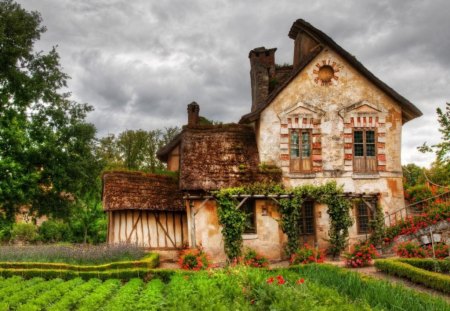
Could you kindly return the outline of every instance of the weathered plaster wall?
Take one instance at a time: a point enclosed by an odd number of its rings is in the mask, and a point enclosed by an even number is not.
[[[250,247],[268,258],[272,260],[278,260],[282,258],[283,254],[283,248],[287,240],[285,235],[280,228],[277,221],[279,217],[278,209],[276,205],[270,202],[259,199],[256,203],[256,218],[257,234],[244,234],[244,247]],[[225,262],[226,258],[221,231],[222,227],[219,224],[215,201],[209,200],[201,209],[202,201],[193,201],[194,209],[197,213],[195,216],[195,238],[197,246],[201,245],[208,254],[212,257],[214,262]],[[188,229],[192,229],[191,209],[188,206]],[[189,237],[190,245],[192,245],[192,236],[190,233]],[[263,216],[263,208],[268,212]]]
[[[397,103],[360,74],[338,55],[330,50],[324,49],[273,101],[261,114],[258,126],[257,142],[260,156],[260,161],[277,165],[283,169],[283,181],[286,186],[294,186],[311,183],[316,184],[322,184],[330,180],[335,180],[344,186],[344,190],[350,192],[381,192],[381,204],[386,212],[399,209],[404,206],[402,182],[401,161],[401,130],[402,126],[401,109]],[[281,150],[284,142],[288,146],[284,140],[281,117],[289,111],[295,112],[296,107],[301,110],[311,106],[316,110],[312,112],[314,118],[309,126],[314,129],[315,125],[320,131],[320,137],[313,137],[313,145],[318,144],[322,147],[321,156],[317,159],[322,163],[313,174],[306,175],[290,173],[283,159]],[[353,146],[348,140],[351,135],[351,130],[345,130],[346,124],[350,123],[350,115],[365,115],[365,109],[377,114],[377,118],[370,121],[372,125],[377,127],[378,174],[364,175],[353,174],[352,161],[348,159],[348,150]],[[335,70],[335,77],[330,85],[322,85],[317,78],[317,69],[324,63],[332,65]],[[354,123],[363,126],[363,116],[360,120],[355,117]],[[352,236],[356,235],[356,226],[351,231]],[[315,124],[317,116],[321,120]],[[353,105],[360,108],[352,110]]]

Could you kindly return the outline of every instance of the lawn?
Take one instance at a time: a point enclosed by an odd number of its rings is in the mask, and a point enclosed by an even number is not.
[[[38,277],[25,280],[18,276],[7,278],[0,278],[0,310],[409,310],[450,310],[450,305],[439,299],[381,281],[364,278],[355,273],[327,265],[310,265],[303,267],[292,267],[288,269],[268,270],[240,267],[191,273],[178,271],[173,273],[170,279],[165,282],[159,279],[152,279],[147,282],[137,278],[124,282],[117,279],[111,279],[104,281],[94,278],[87,280],[76,278],[65,281],[59,279],[45,280]]]

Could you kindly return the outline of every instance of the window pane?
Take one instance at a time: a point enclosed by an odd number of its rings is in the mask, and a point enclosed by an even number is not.
[[[297,131],[293,130],[292,132],[291,130],[290,145],[290,152],[291,158],[298,158],[299,156],[299,136]]]
[[[374,143],[375,141],[375,132],[373,131],[366,131],[366,143]]]
[[[354,131],[354,143],[363,143],[363,132],[361,131]]]
[[[256,233],[255,214],[255,201],[250,199],[248,199],[241,208],[243,208],[242,209],[246,216],[245,226],[244,229],[244,233]]]
[[[354,147],[355,156],[361,156],[365,155],[363,153],[363,145],[361,144],[355,144]]]
[[[366,150],[367,156],[375,156],[375,144],[367,144],[366,146]]]
[[[306,158],[309,157],[311,152],[310,147],[310,136],[309,132],[302,132],[302,158]]]

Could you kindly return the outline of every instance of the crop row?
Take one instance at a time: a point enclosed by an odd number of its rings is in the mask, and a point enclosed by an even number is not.
[[[166,283],[157,278],[146,282],[138,278],[123,283],[117,279],[110,279],[103,282],[95,278],[88,281],[78,278],[67,281],[56,279],[49,281],[38,278],[26,280],[16,277],[0,279],[0,310],[18,310],[25,311],[48,310],[54,311],[65,310],[241,310],[368,310],[376,309],[391,310],[450,310],[450,306],[443,300],[418,294],[410,290],[379,281],[361,278],[357,274],[334,267],[313,265],[306,267],[293,267],[289,269],[266,270],[241,267],[193,273],[176,272]]]

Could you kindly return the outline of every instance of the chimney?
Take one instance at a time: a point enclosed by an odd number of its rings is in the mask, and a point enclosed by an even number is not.
[[[192,102],[187,106],[188,118],[188,126],[194,126],[198,125],[199,119],[199,112],[200,108],[198,104],[196,102]]]
[[[294,46],[293,65],[294,69],[298,67],[303,61],[307,57],[318,47],[320,43],[309,33],[308,33],[306,29],[310,29],[312,26],[303,20],[299,19],[292,25],[288,35],[290,38],[294,40]]]
[[[251,82],[252,102],[252,106],[251,111],[253,111],[266,99],[269,94],[269,89],[270,79],[275,76],[275,54],[276,48],[268,49],[264,47],[260,47],[254,49],[249,52],[249,56],[251,68],[250,72]]]

